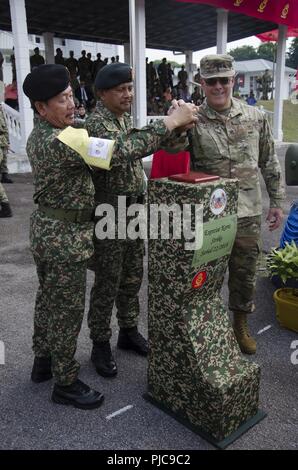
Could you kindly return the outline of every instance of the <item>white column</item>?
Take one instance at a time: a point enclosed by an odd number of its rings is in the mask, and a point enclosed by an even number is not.
[[[188,84],[190,93],[194,92],[193,91],[193,83],[192,85],[193,77],[193,72],[192,68],[193,58],[193,51],[189,50],[187,51],[185,51],[185,62],[186,66],[185,67],[186,71],[188,74]]]
[[[130,64],[130,43],[124,43],[124,62],[128,64]]]
[[[227,50],[227,40],[228,20],[228,11],[224,9],[217,9],[217,54],[225,54]]]
[[[278,43],[277,50],[277,60],[275,78],[275,94],[274,105],[273,128],[273,134],[275,139],[279,141],[283,140],[282,122],[283,110],[283,98],[282,94],[283,82],[285,79],[285,59],[286,47],[287,25],[279,25]]]
[[[51,32],[44,32],[43,35],[45,47],[45,62],[48,64],[53,64],[55,63],[54,56],[54,34]]]
[[[133,111],[134,124],[137,128],[146,125],[146,118],[147,114],[146,105],[147,101],[146,92],[146,75],[145,52],[145,6],[145,0],[129,0],[130,30],[130,62],[133,68],[135,75],[134,85],[135,93]]]
[[[23,92],[22,87],[23,82],[26,76],[30,71],[29,50],[28,35],[25,5],[24,0],[10,0],[10,7],[12,30],[14,40],[16,67],[18,93],[18,97],[20,117],[21,134],[22,138],[21,148],[20,153],[25,154],[26,152],[26,142],[33,126],[33,111],[32,113],[30,102]]]

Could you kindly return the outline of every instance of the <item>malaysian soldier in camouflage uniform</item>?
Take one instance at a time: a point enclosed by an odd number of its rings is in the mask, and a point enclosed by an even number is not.
[[[168,140],[174,140],[176,147],[181,141],[185,147],[186,142],[184,137],[180,138],[170,132],[173,128],[172,118],[179,111],[179,107],[169,116],[141,129],[133,129],[129,113],[133,95],[132,70],[128,64],[116,63],[104,66],[98,73],[94,84],[100,98],[94,113],[87,118],[86,125],[89,134],[95,137],[109,138],[116,141],[111,171],[95,170],[93,178],[96,192],[96,204],[108,203],[114,207],[117,216],[118,195],[126,195],[126,205],[144,202],[144,194],[146,190],[143,167],[141,159],[155,151]],[[88,323],[93,346],[91,358],[99,374],[105,377],[111,377],[117,375],[117,367],[110,348],[111,327],[110,323],[114,302],[117,308],[117,316],[120,329],[117,346],[122,349],[130,349],[141,355],[146,356],[148,351],[147,342],[138,331],[139,304],[138,293],[142,282],[143,268],[144,242],[140,238],[135,240],[125,239],[99,239],[95,236],[95,254],[93,265],[95,272],[95,280],[91,295]],[[186,112],[182,125],[197,121],[193,114],[196,110],[195,105],[183,103],[181,110]],[[179,127],[178,122],[173,127]]]
[[[87,262],[92,253],[94,189],[89,169],[79,154],[64,144],[57,138],[62,130],[74,122],[74,105],[68,70],[62,65],[49,65],[40,65],[27,75],[23,85],[24,92],[30,99],[35,113],[35,124],[27,143],[27,152],[32,168],[35,188],[34,201],[38,206],[31,216],[30,225],[30,245],[36,265],[39,283],[35,307],[33,349],[35,356],[31,377],[34,382],[42,382],[54,378],[55,382],[52,398],[54,402],[73,406],[84,409],[98,408],[103,400],[103,395],[91,389],[78,379],[79,365],[74,357],[84,312]]]
[[[247,324],[247,315],[253,312],[255,308],[253,299],[256,280],[256,264],[260,249],[262,198],[258,169],[260,168],[270,200],[270,207],[267,219],[270,230],[275,230],[280,226],[283,214],[282,209],[284,194],[280,165],[274,149],[274,140],[265,114],[259,110],[231,97],[234,81],[233,57],[226,55],[214,55],[202,57],[201,66],[202,87],[207,98],[199,108],[199,121],[193,132],[193,143],[194,169],[230,178],[238,178],[240,186],[238,206],[238,230],[229,263],[229,309],[234,312],[234,331],[242,352],[253,355],[256,350],[256,342],[250,335]]]
[[[8,131],[3,112],[0,105],[0,169],[3,168],[3,160],[6,155],[8,147]],[[9,203],[7,195],[1,182],[0,183],[0,218],[12,217],[12,212]]]

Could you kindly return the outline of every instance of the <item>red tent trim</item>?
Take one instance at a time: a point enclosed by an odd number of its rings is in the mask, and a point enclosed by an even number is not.
[[[273,22],[279,24],[283,24],[297,28],[298,26],[298,4],[297,0],[177,0],[175,1],[191,3],[206,4],[216,7],[221,8],[259,18],[265,21]]]

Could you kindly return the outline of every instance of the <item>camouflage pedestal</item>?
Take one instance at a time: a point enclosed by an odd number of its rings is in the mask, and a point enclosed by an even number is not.
[[[237,184],[235,180],[220,179],[216,181],[198,184],[180,183],[166,179],[149,181],[149,204],[165,204],[169,206],[177,203],[182,210],[183,204],[203,204],[203,246],[198,250],[185,250],[185,238],[177,239],[149,239],[149,347],[148,392],[145,397],[168,412],[219,447],[223,447],[265,415],[258,411],[258,402],[260,371],[259,366],[244,359],[236,342],[227,312],[220,295],[223,280],[236,231]]]

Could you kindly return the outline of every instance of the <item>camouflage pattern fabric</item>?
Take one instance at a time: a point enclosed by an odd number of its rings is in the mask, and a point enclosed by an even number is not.
[[[137,326],[140,309],[138,295],[141,286],[143,275],[143,267],[144,245],[143,240],[99,240],[95,238],[94,242],[95,250],[95,254],[93,259],[95,270],[95,278],[90,297],[90,307],[88,315],[88,325],[90,329],[90,336],[93,341],[105,341],[109,340],[112,334],[110,324],[114,302],[116,306],[118,323],[120,328],[129,328]]]
[[[7,149],[9,145],[9,137],[7,125],[5,119],[2,109],[0,105],[0,147],[3,148]]]
[[[236,237],[232,252],[229,261],[229,278],[228,282],[229,290],[229,309],[235,312],[240,312],[251,313],[256,309],[253,301],[256,283],[256,276],[257,265],[261,252],[261,216],[238,218],[238,225]]]
[[[193,133],[193,141],[194,169],[198,171],[204,171],[224,177],[234,177],[239,179],[239,189],[238,210],[239,230],[229,264],[230,268],[229,286],[230,290],[230,305],[233,310],[248,313],[254,311],[253,297],[256,266],[260,250],[260,229],[254,218],[262,214],[262,199],[259,172],[259,167],[265,182],[270,200],[270,207],[282,207],[285,195],[280,166],[274,147],[274,142],[269,124],[264,113],[254,107],[248,106],[236,99],[232,99],[232,106],[228,114],[219,114],[208,106],[205,101],[200,107],[199,121]],[[252,221],[246,220],[240,221],[250,217]],[[244,236],[249,232],[248,239]],[[241,271],[241,286],[239,275]],[[240,228],[243,223],[244,231]]]
[[[3,173],[8,173],[7,162],[7,152],[9,144],[9,139],[8,130],[3,112],[0,105],[0,176],[2,172]],[[5,191],[3,186],[1,182],[0,184],[0,203],[3,202],[8,202],[8,198]]]
[[[151,399],[201,431],[207,433],[217,441],[221,441],[238,429],[241,424],[256,415],[258,408],[258,403],[260,372],[259,366],[243,358],[233,332],[227,312],[219,295],[228,262],[229,254],[193,267],[194,251],[184,249],[184,238],[177,240],[149,240],[149,349],[148,394]],[[191,202],[204,205],[203,218],[204,224],[213,223],[224,223],[227,217],[236,217],[237,207],[237,181],[221,179],[212,183],[188,184],[161,179],[149,181],[149,204],[164,203],[168,205],[175,203],[180,205]],[[211,208],[211,196],[216,188],[224,189],[227,197],[226,207],[221,214],[215,215]],[[199,270],[205,282],[199,283],[198,288],[193,288],[193,281]]]
[[[87,261],[76,262],[44,261],[34,255],[39,282],[39,286],[36,299],[34,322],[33,350],[36,357],[52,357],[52,372],[56,383],[63,385],[69,385],[77,379],[80,365],[74,358],[79,334],[84,313]]]
[[[185,137],[177,137],[175,132],[170,133],[162,121],[157,121],[141,129],[133,129],[130,115],[126,113],[119,119],[100,102],[98,101],[96,109],[86,120],[86,128],[90,136],[111,139],[115,140],[115,144],[110,171],[95,169],[93,173],[96,204],[109,203],[117,209],[117,202],[114,195],[142,195],[146,190],[146,186],[142,161],[143,157],[151,154],[162,146],[173,152],[179,151],[187,145]],[[95,235],[94,239],[95,253],[89,266],[95,271],[95,281],[91,294],[88,322],[90,329],[90,337],[95,341],[105,341],[111,337],[110,321],[114,302],[117,308],[117,319],[120,327],[131,327],[137,325],[139,312],[139,306],[138,293],[142,282],[143,268],[144,244],[142,240],[97,240]],[[116,210],[116,223],[118,218]]]
[[[0,164],[0,173],[8,173],[7,158],[7,147],[4,151],[4,147],[2,150],[3,154],[3,156],[2,160]]]
[[[8,198],[5,191],[3,186],[1,182],[0,184],[0,203],[3,202],[8,202]]]
[[[66,222],[48,217],[38,209],[31,214],[30,227],[30,245],[36,264],[40,283],[36,299],[35,314],[34,351],[37,355],[50,354],[53,361],[53,374],[56,382],[65,385],[73,382],[77,376],[78,365],[73,358],[77,336],[80,329],[84,308],[87,259],[93,254],[93,222],[79,223]],[[34,128],[27,142],[27,152],[32,169],[35,189],[34,201],[50,208],[71,209],[91,209],[94,205],[94,189],[89,170],[80,156],[56,138],[61,129],[54,128],[47,122],[36,116]]]
[[[0,183],[0,203],[3,202],[8,202],[8,198],[6,194],[5,190],[1,182]],[[1,165],[3,157],[3,152],[1,148],[0,149],[0,167],[1,169]]]
[[[36,117],[35,126],[27,142],[27,153],[32,168],[35,191],[33,198],[35,202],[52,208],[73,209],[91,209],[94,205],[94,188],[88,167],[78,153],[72,150],[55,137],[62,131],[54,128],[48,123]],[[94,223],[88,222],[83,224],[69,223],[47,217],[37,209],[31,216],[31,225],[30,238],[31,248],[34,254],[42,259],[79,262],[88,259],[93,253],[93,245],[92,240]]]
[[[234,67],[233,69],[234,58],[228,54],[219,54],[217,55],[208,55],[202,58],[200,62],[200,73],[202,78],[206,79],[216,77],[229,77],[234,76],[235,72]]]
[[[240,183],[238,205],[238,217],[248,217],[262,214],[262,197],[258,169],[260,168],[270,199],[270,207],[282,207],[285,195],[280,165],[278,158],[275,152],[273,136],[266,115],[259,109],[247,105],[236,99],[232,99],[232,106],[228,115],[219,114],[207,105],[206,100],[199,108],[199,120],[193,132],[193,143],[194,163],[193,170],[202,171],[228,178],[238,178]]]
[[[0,104],[0,173],[8,173],[7,162],[7,152],[9,144],[9,137],[8,130],[4,115]],[[1,188],[0,190],[0,195],[1,193]]]
[[[268,94],[271,90],[272,84],[272,78],[269,72],[270,71],[265,71],[261,78],[262,88],[262,99],[264,100],[268,100]]]
[[[178,138],[174,132],[170,133],[163,122],[163,120],[158,120],[147,126],[137,129],[132,127],[132,121],[130,115],[126,112],[121,119],[117,119],[116,116],[98,101],[95,111],[86,119],[86,128],[90,136],[116,140],[111,163],[111,168],[109,171],[97,169],[93,172],[93,177],[96,193],[96,201],[101,202],[101,197],[98,193],[104,192],[122,195],[139,194],[143,193],[146,189],[145,185],[142,158],[146,156],[150,155],[160,148],[164,148],[173,153],[178,152],[186,147],[188,141],[183,137]]]

